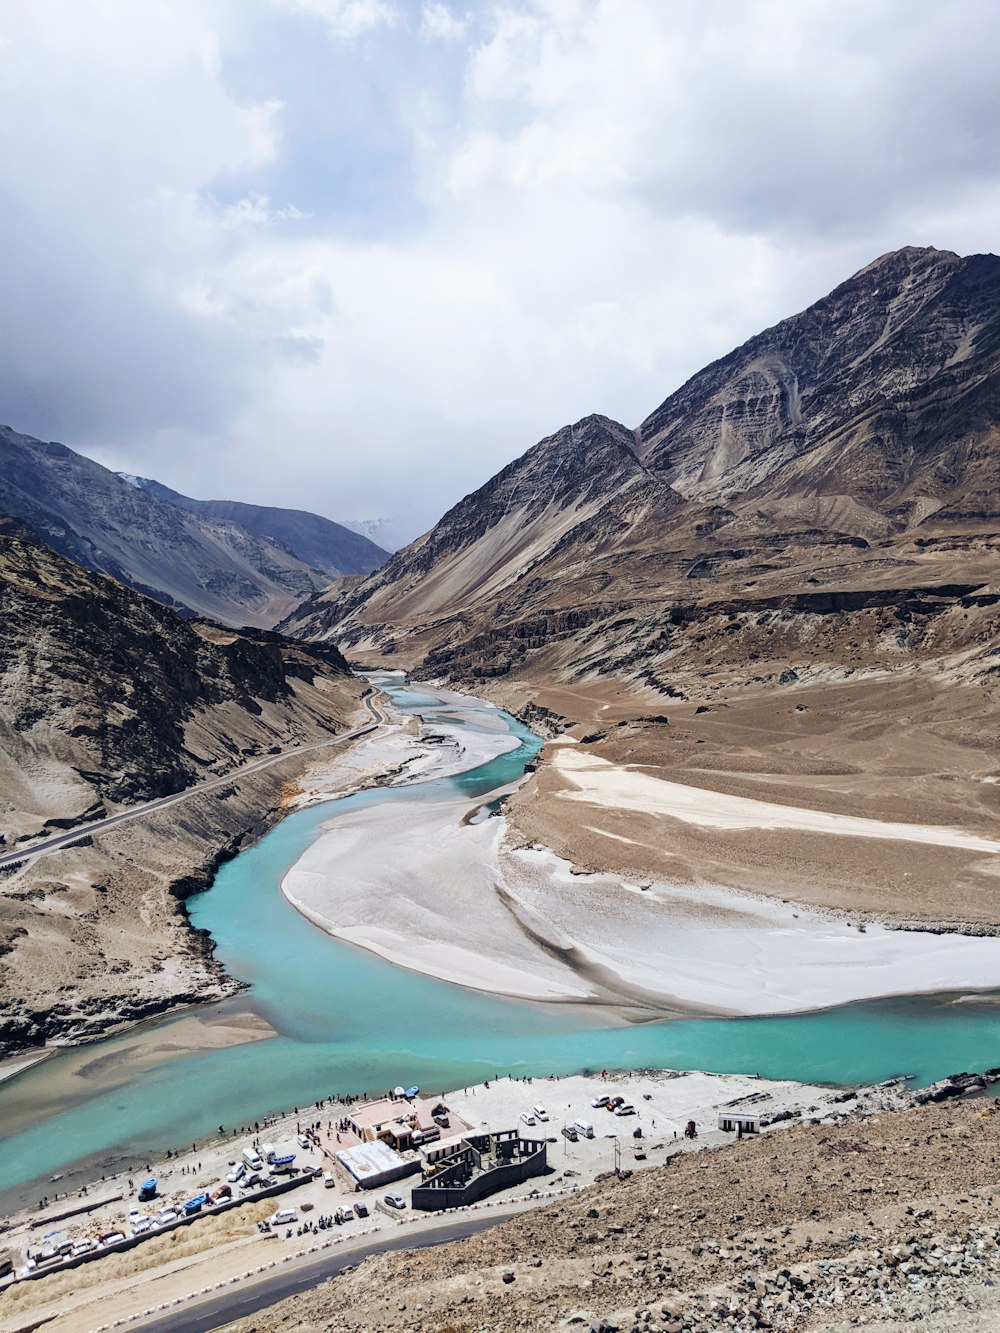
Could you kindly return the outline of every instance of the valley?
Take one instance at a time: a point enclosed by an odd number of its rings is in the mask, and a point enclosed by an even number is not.
[[[336,642],[358,662],[392,664],[469,687],[602,764],[702,791],[840,816],[953,827],[994,840],[1000,811],[998,647],[1000,259],[910,247],[878,258],[807,310],[760,334],[693,377],[634,429],[596,414],[563,428],[528,450],[365,580],[316,593],[282,624],[289,632]],[[1000,924],[995,858],[974,848],[837,837],[832,826],[702,828],[666,812],[583,798],[550,746],[530,787],[507,803],[506,814],[525,841],[548,846],[577,869],[710,883],[898,923],[990,932]]]
[[[545,437],[392,556],[313,514],[190,497],[6,430],[0,443],[18,463],[0,533],[3,842],[0,846],[3,1048],[21,1061],[0,1090],[10,1153],[0,1183],[19,1204],[54,1171],[73,1190],[231,1121],[384,1084],[450,1088],[590,1070],[707,1070],[840,1086],[903,1079],[918,1089],[959,1069],[993,1065],[1000,970],[999,606],[1000,259],[910,247],[878,258],[824,298],[697,373],[635,428],[592,414]],[[465,1240],[473,1284],[393,1256],[365,1260],[387,1293],[368,1299],[350,1276],[338,1280],[353,1329],[378,1329],[416,1280],[429,1327],[460,1327],[467,1306],[484,1327],[562,1326],[572,1294],[595,1289],[556,1209],[537,1224],[515,1219],[497,1241]],[[886,1145],[894,1132],[947,1139],[954,1125],[900,1097],[843,1123],[834,1095],[790,1142],[811,1211],[740,1203],[755,1232],[784,1225],[781,1263],[809,1267],[814,1219],[830,1222],[823,1264],[851,1242],[844,1201],[814,1202],[832,1134],[876,1142],[899,1181],[911,1179]],[[581,1197],[610,1217],[630,1190],[644,1224],[616,1223],[598,1254],[615,1271],[620,1235],[671,1249],[678,1237],[648,1210],[647,1190],[612,1172],[564,1206],[577,1222]],[[725,1274],[683,1259],[659,1322],[701,1328]],[[670,1168],[686,1212],[699,1212],[698,1171],[721,1192],[728,1153]],[[782,1312],[778,1268],[761,1277],[752,1327],[806,1327]],[[650,1302],[643,1280],[600,1283],[600,1307],[616,1328],[626,1305]],[[913,1195],[956,1216],[942,1180],[956,1160],[946,1144]],[[552,1289],[536,1292],[524,1255],[541,1242],[554,1247]],[[906,1225],[888,1199],[867,1240],[896,1246]],[[496,1279],[478,1246],[508,1246],[516,1277]],[[961,1134],[990,1145],[991,1128],[961,1107]],[[322,1309],[306,1297],[289,1317],[308,1328]],[[973,1226],[947,1243],[978,1244]]]

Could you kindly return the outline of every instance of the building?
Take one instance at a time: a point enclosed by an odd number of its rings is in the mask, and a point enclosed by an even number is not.
[[[521,1139],[516,1129],[493,1133],[470,1133],[461,1140],[459,1146],[424,1168],[430,1172],[412,1191],[411,1204],[414,1210],[433,1211],[466,1206],[492,1194],[548,1171],[546,1140]]]
[[[749,1114],[726,1111],[719,1114],[718,1128],[724,1132],[736,1132],[741,1136],[745,1134],[757,1134],[760,1130],[760,1121],[759,1116]]]
[[[337,1160],[361,1189],[378,1188],[419,1170],[419,1162],[414,1159],[407,1160],[385,1142],[376,1140],[339,1151],[335,1154]]]
[[[437,1099],[416,1097],[409,1098],[393,1096],[362,1104],[352,1109],[347,1118],[350,1129],[362,1143],[383,1140],[400,1152],[419,1146],[421,1142],[439,1138],[443,1129],[453,1131],[463,1129],[465,1125]]]

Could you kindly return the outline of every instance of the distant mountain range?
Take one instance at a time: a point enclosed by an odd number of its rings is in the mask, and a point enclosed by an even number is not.
[[[985,620],[1000,531],[1000,258],[908,248],[881,257],[804,312],[769,329],[694,376],[635,429],[601,416],[589,416],[541,441],[448,512],[437,525],[367,578],[320,591],[281,625],[286,633],[334,639],[355,655],[441,670],[456,678],[580,679],[595,673],[616,673],[669,691],[685,672],[703,682],[717,669],[778,676],[790,663],[850,656],[859,666],[898,661],[902,644],[919,655],[950,646],[965,653],[970,671],[994,638]],[[829,611],[844,610],[834,645]]]
[[[383,517],[364,519],[340,519],[341,525],[366,537],[388,552],[394,552],[405,543],[399,527],[393,518]]]
[[[384,561],[388,554],[365,538],[319,516],[227,502],[194,502],[154,483],[131,482],[59,443],[46,443],[0,426],[0,511],[24,520],[48,546],[84,567],[106,573],[186,614],[202,615],[227,624],[268,628],[332,577],[368,573]]]
[[[224,500],[197,500],[177,492],[155,480],[118,472],[119,478],[159,499],[209,520],[236,524],[259,537],[282,545],[305,564],[332,577],[370,573],[389,557],[389,550],[377,545],[359,528],[339,523],[309,512]],[[372,520],[374,526],[383,521]]]

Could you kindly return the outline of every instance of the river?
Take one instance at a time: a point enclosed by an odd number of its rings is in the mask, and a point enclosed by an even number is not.
[[[57,1055],[0,1086],[0,1207],[38,1197],[37,1182],[63,1172],[69,1186],[203,1137],[221,1124],[238,1125],[340,1092],[382,1091],[399,1083],[446,1090],[509,1072],[540,1075],[585,1069],[659,1067],[691,1068],[850,1084],[909,1074],[922,1084],[957,1070],[1000,1064],[1000,997],[993,995],[908,997],[783,1018],[678,1020],[625,1026],[587,1008],[513,1002],[444,983],[397,967],[325,934],[295,911],[280,893],[279,881],[328,819],[358,803],[420,802],[447,789],[482,796],[518,777],[542,744],[517,720],[484,705],[479,710],[483,730],[496,730],[498,715],[520,740],[520,748],[462,775],[405,788],[373,790],[292,814],[255,845],[221,868],[210,890],[189,901],[192,922],[210,931],[227,971],[251,984],[247,995],[205,1009],[204,1018],[251,1011],[269,1021],[278,1035],[266,1040],[173,1057],[137,1070],[122,1055],[130,1036],[112,1038]],[[394,702],[405,711],[431,715],[438,702],[413,689],[391,686]],[[174,1017],[149,1027],[168,1046]],[[460,714],[466,726],[477,726],[476,709]]]

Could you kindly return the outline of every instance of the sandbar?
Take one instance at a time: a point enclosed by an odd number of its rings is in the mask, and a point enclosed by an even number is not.
[[[638,884],[610,874],[580,874],[549,850],[516,846],[502,817],[467,823],[474,806],[458,793],[429,802],[369,805],[334,818],[281,882],[290,903],[329,933],[415,971],[491,993],[528,999],[618,1006],[623,1015],[692,1012],[749,1016],[797,1012],[883,996],[938,991],[989,989],[1000,986],[1000,939],[897,929],[718,886],[653,880]]]

